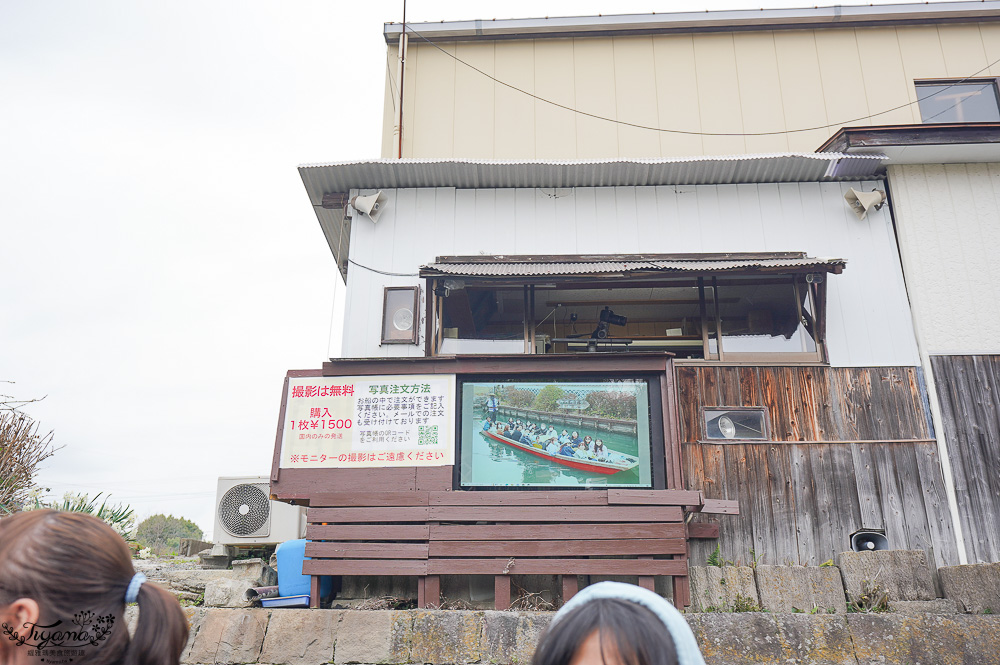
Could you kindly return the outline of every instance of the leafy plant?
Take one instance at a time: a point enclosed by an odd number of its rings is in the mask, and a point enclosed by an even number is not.
[[[831,558],[824,562],[819,565],[819,567],[833,567],[834,565],[833,559]]]
[[[758,612],[762,611],[758,603],[748,596],[741,594],[737,594],[733,601],[732,612]]]
[[[861,594],[857,597],[852,597],[847,607],[847,611],[856,613],[867,612],[890,612],[888,593],[878,585],[867,580],[863,580],[861,586]]]
[[[32,505],[31,492],[34,487],[34,478],[40,464],[56,452],[57,448],[52,445],[53,432],[39,434],[39,424],[27,415],[16,409],[25,402],[15,402],[8,396],[0,395],[0,515],[16,512]]]
[[[124,539],[129,542],[133,541],[132,532],[134,524],[134,511],[130,506],[121,504],[108,505],[109,495],[98,506],[98,502],[104,493],[99,493],[92,498],[87,494],[67,492],[61,501],[44,502],[36,496],[30,509],[50,509],[59,511],[89,514],[102,520]]]
[[[721,544],[717,544],[716,548],[714,550],[708,557],[706,561],[708,566],[723,567],[726,563],[723,559],[721,555]]]

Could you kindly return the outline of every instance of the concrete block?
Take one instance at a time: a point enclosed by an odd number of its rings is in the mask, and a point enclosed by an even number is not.
[[[890,601],[929,600],[936,598],[932,573],[923,550],[884,550],[869,552],[844,552],[840,554],[839,563],[845,589],[849,600],[861,596],[864,582],[877,585],[887,593]]]
[[[961,611],[979,614],[989,611],[1000,614],[1000,563],[988,563],[942,567],[938,569],[943,595],[957,602]]]
[[[959,609],[957,603],[952,600],[944,598],[933,599],[935,600],[923,601],[893,601],[890,606],[890,611],[901,614],[920,614],[953,615],[958,613]]]
[[[708,665],[730,665],[734,663],[783,663],[786,650],[778,638],[778,628],[775,616],[769,613],[701,613],[686,616]]]
[[[204,606],[209,607],[222,607],[241,608],[248,607],[252,604],[244,598],[246,590],[252,586],[252,582],[245,579],[220,578],[208,581],[204,593]]]
[[[759,565],[755,569],[755,578],[762,608],[771,612],[790,613],[797,609],[807,613],[818,607],[818,613],[826,614],[831,609],[838,613],[846,613],[846,602],[839,569],[832,567],[806,567]]]
[[[237,665],[258,662],[271,610],[246,610],[222,608],[213,608],[205,611],[192,646],[182,662],[191,663],[212,663],[218,665]]]
[[[516,665],[530,663],[539,638],[551,621],[552,613],[531,612],[486,611],[484,615],[485,625],[484,631],[485,651],[483,661],[498,665]]]
[[[406,663],[411,662],[409,658],[409,644],[412,631],[412,617],[410,612],[381,610],[379,611],[346,611],[342,616],[337,632],[334,648],[334,662],[338,664],[351,663],[379,664],[384,663]]]
[[[273,586],[277,585],[277,570],[259,558],[254,559],[234,560],[231,565],[232,569],[232,577],[249,581],[251,586],[257,587],[262,586]]]
[[[878,614],[848,614],[848,624],[854,642],[858,665],[909,665],[920,664],[949,665],[1000,665],[1000,618],[962,615],[944,616],[924,615],[920,616],[882,613]]]
[[[481,661],[483,652],[484,612],[478,611],[419,611],[414,611],[410,658],[411,662],[422,663],[472,663]]]
[[[775,614],[779,640],[785,650],[780,663],[808,663],[812,665],[856,665],[854,647],[845,614],[838,615],[780,614]]]
[[[165,588],[179,599],[194,602],[200,602],[203,598],[208,582],[219,579],[231,579],[231,573],[227,570],[178,570],[166,572],[165,577]]]
[[[752,568],[741,566],[703,566],[689,568],[689,576],[691,588],[691,610],[701,612],[714,610],[729,611],[739,602],[747,600],[759,606],[759,598]]]
[[[272,612],[260,657],[260,662],[275,665],[314,665],[333,661],[334,645],[343,612],[334,610],[281,609]]]

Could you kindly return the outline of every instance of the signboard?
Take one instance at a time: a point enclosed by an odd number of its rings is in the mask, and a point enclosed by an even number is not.
[[[340,468],[438,466],[454,464],[455,375],[401,375],[389,376],[289,377],[283,429],[280,468]]]
[[[653,445],[649,380],[645,378],[624,378],[584,381],[534,375],[529,380],[506,379],[497,382],[463,381],[460,388],[461,400],[459,482],[460,488],[533,487],[653,487]]]

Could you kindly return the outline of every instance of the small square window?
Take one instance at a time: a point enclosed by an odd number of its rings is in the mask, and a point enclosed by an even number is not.
[[[714,407],[704,409],[705,437],[711,440],[769,440],[770,436],[765,408]]]
[[[946,123],[1000,122],[1000,101],[996,79],[973,79],[959,82],[945,80],[916,82],[915,84],[922,120],[925,124]]]
[[[382,330],[382,344],[418,344],[419,306],[419,286],[412,287],[385,287]]]

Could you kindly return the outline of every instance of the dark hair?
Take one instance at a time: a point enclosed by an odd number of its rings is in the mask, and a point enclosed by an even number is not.
[[[74,665],[177,665],[187,640],[188,626],[186,618],[176,598],[156,584],[147,582],[140,586],[137,599],[139,610],[134,636],[130,638],[124,621],[125,593],[134,574],[130,550],[122,538],[101,520],[86,514],[48,510],[33,510],[0,519],[0,609],[23,597],[38,602],[40,626],[59,622],[69,630],[75,628],[74,615],[92,611],[94,617],[111,617],[110,630],[103,640],[80,647],[81,655],[74,659]],[[3,638],[0,642],[0,662],[10,662],[11,649],[30,648]]]
[[[584,604],[569,613],[544,633],[537,646],[532,661],[532,665],[569,665],[585,641],[597,630],[599,636],[602,654],[615,654],[623,665],[678,665],[674,644],[664,623],[652,612],[639,604],[614,598],[598,598]]]

